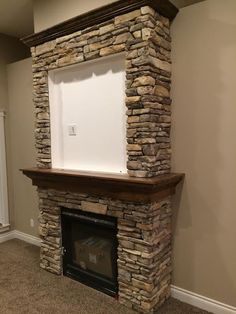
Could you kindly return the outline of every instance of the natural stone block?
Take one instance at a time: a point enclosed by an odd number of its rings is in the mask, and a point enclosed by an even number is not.
[[[155,156],[157,154],[159,147],[157,144],[152,144],[154,145],[144,145],[142,149],[143,149],[143,151],[144,155],[149,156]]]
[[[100,34],[100,31],[96,29],[97,30],[93,30],[89,32],[87,32],[80,36],[76,38],[78,40],[76,41],[81,41],[86,40],[90,38],[94,37]]]
[[[118,275],[120,280],[124,280],[130,282],[131,280],[131,272],[128,271],[121,268],[120,268],[118,272]]]
[[[137,132],[135,129],[128,129],[126,133],[127,137],[129,138],[130,137],[134,137]]]
[[[156,143],[156,139],[154,138],[139,138],[135,140],[138,144],[154,144]]]
[[[140,10],[137,10],[133,11],[129,13],[119,16],[115,17],[115,25],[121,24],[129,21],[134,19],[139,16],[140,16]]]
[[[134,96],[130,97],[126,97],[126,104],[130,104],[135,103],[140,101],[141,97],[139,96]]]
[[[133,59],[138,57],[138,51],[137,50],[134,50],[127,52],[126,57],[126,59]]]
[[[143,40],[147,40],[151,37],[151,33],[153,31],[149,28],[143,28],[142,31],[142,38]]]
[[[141,151],[142,149],[142,147],[140,145],[136,144],[128,144],[127,146],[127,150],[132,151]]]
[[[134,245],[135,245],[133,242],[125,240],[120,240],[119,242],[122,247],[130,249],[134,249]]]
[[[157,58],[149,56],[149,59],[152,65],[153,65],[158,69],[160,69],[167,72],[171,72],[171,64],[169,62],[163,61]]]
[[[56,42],[54,39],[53,41],[47,42],[43,44],[36,46],[35,51],[35,56],[37,56],[47,53],[51,51],[55,48],[56,44]]]
[[[125,43],[128,39],[133,38],[131,34],[129,33],[125,33],[118,35],[115,40],[114,44],[118,44]]]
[[[89,45],[90,51],[93,51],[98,50],[104,47],[112,45],[112,44],[114,40],[115,39],[112,38],[108,39],[102,42],[98,42],[92,43]]]
[[[156,45],[165,49],[169,51],[171,50],[171,46],[170,42],[169,42],[162,37],[157,34],[153,31],[149,38],[151,38],[151,39],[155,45]]]
[[[37,114],[37,119],[42,120],[49,120],[49,113],[45,112],[42,112]]]
[[[132,278],[132,282],[133,286],[146,291],[148,292],[152,292],[153,288],[154,290],[154,285],[152,284],[141,281],[134,278]]]
[[[80,41],[77,43],[77,47],[83,47],[87,45],[88,44],[88,40],[82,40],[84,41]]]
[[[99,51],[91,51],[93,52],[89,52],[84,55],[85,56],[85,60],[91,60],[99,57]]]
[[[90,48],[89,45],[85,45],[83,49],[84,54],[89,53],[90,52]]]
[[[142,164],[140,162],[136,161],[128,161],[127,164],[128,169],[131,170],[137,170],[142,169]]]
[[[155,10],[153,9],[149,6],[143,6],[145,7],[141,7],[141,14],[144,15],[148,14],[154,17],[155,15]]]
[[[139,115],[146,114],[150,113],[150,109],[148,108],[144,108],[146,109],[134,109],[133,111],[133,115]]]
[[[139,86],[137,89],[137,91],[138,95],[142,95],[140,96],[144,95],[151,94],[149,95],[153,94],[153,87],[151,86]]]
[[[59,44],[66,42],[69,42],[71,39],[76,38],[76,37],[81,35],[81,31],[76,31],[78,32],[74,32],[74,33],[63,36],[56,39],[56,43]]]
[[[100,56],[105,56],[119,52],[124,51],[125,49],[125,44],[121,44],[119,45],[115,45],[108,47],[102,48],[100,51]]]
[[[137,58],[132,60],[132,64],[135,66],[139,66],[149,64],[149,60],[147,56],[143,55]]]
[[[132,87],[142,86],[145,85],[143,86],[147,85],[154,86],[155,84],[155,79],[153,77],[149,76],[142,76],[135,78],[134,83],[133,82]]]
[[[84,61],[84,57],[83,54],[74,54],[72,55],[67,55],[63,57],[58,59],[57,62],[57,64],[59,67],[72,64]]]
[[[99,30],[100,35],[101,35],[105,34],[114,30],[114,24],[112,24],[114,23],[110,24],[100,27]]]
[[[149,175],[148,171],[134,170],[128,170],[128,174],[133,177],[137,177],[141,178],[148,177]]]
[[[167,123],[171,122],[171,117],[170,116],[166,116],[166,114],[164,117],[164,115],[160,117],[159,120],[161,122]]]
[[[142,34],[140,30],[133,32],[134,39],[135,38],[141,38],[142,36]]]
[[[117,27],[119,27],[114,29],[116,30],[112,31],[113,36],[114,34],[115,36],[129,31],[129,27],[127,26],[123,26],[122,28],[119,24]]]
[[[160,15],[160,19],[164,26],[166,26],[168,29],[170,27],[170,23],[169,19],[165,17]]]
[[[130,123],[134,123],[139,122],[140,119],[139,116],[130,116],[129,118],[128,116],[127,122]]]
[[[89,202],[85,201],[82,201],[81,204],[81,209],[84,211],[86,211],[99,214],[106,214],[107,212],[107,205],[102,204],[98,203]]]
[[[154,94],[161,97],[169,97],[170,95],[169,90],[163,86],[157,85],[159,86],[156,86],[154,90]]]

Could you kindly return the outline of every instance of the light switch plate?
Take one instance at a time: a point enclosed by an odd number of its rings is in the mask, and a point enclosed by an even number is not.
[[[68,125],[68,135],[71,136],[76,136],[77,134],[77,125],[75,124],[72,124]]]

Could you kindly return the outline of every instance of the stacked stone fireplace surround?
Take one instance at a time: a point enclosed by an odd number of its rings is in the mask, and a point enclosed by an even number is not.
[[[51,169],[50,108],[49,104],[48,71],[102,57],[123,52],[126,64],[126,97],[125,102],[127,109],[127,168],[129,177],[150,178],[170,173],[170,164],[171,152],[170,143],[171,109],[170,89],[171,77],[171,52],[170,23],[168,19],[162,16],[149,6],[145,6],[131,12],[115,17],[100,24],[92,26],[32,47],[34,101],[36,113],[36,123],[35,134],[37,153],[37,168]],[[40,214],[40,236],[42,240],[40,258],[40,267],[58,275],[62,275],[62,249],[61,208],[67,208],[93,212],[116,217],[118,222],[118,268],[119,302],[141,313],[153,313],[170,295],[171,271],[171,195],[164,195],[155,200],[145,201],[127,201],[122,199],[87,193],[72,192],[65,186],[64,190],[50,188],[38,187]]]

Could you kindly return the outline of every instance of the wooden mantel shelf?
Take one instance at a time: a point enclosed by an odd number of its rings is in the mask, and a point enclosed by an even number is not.
[[[174,194],[176,185],[184,178],[184,174],[177,174],[173,173],[151,178],[139,178],[131,177],[125,174],[116,174],[92,172],[74,171],[57,169],[26,168],[28,169],[20,169],[24,174],[32,180],[32,184],[41,188],[61,190],[71,192],[83,193],[116,199],[137,202],[148,202],[158,200],[167,196]]]

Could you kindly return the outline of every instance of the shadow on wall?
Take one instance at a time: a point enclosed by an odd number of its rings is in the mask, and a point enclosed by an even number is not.
[[[65,83],[78,82],[88,80],[95,76],[101,76],[110,72],[113,74],[118,73],[123,73],[125,68],[125,53],[119,53],[114,56],[102,57],[97,60],[93,60],[69,66],[65,68],[53,70],[50,72],[55,73],[61,73],[61,79],[58,83]],[[112,69],[111,66],[111,61],[112,63]]]
[[[172,26],[173,48],[172,52],[173,68],[173,86],[172,90],[173,106],[173,123],[172,132],[173,154],[173,172],[184,172],[186,176],[184,185],[179,187],[174,199],[174,217],[173,221],[174,237],[174,285],[235,306],[236,276],[235,270],[236,264],[236,253],[233,242],[236,236],[235,227],[236,215],[235,211],[236,203],[236,169],[235,165],[236,155],[236,145],[232,145],[236,131],[235,117],[236,113],[235,98],[233,82],[236,65],[235,57],[236,47],[235,37],[236,31],[236,24],[227,18],[227,14],[231,14],[231,10],[236,7],[232,0],[227,0],[229,7],[226,9],[226,3],[219,0],[208,1],[181,10]]]

